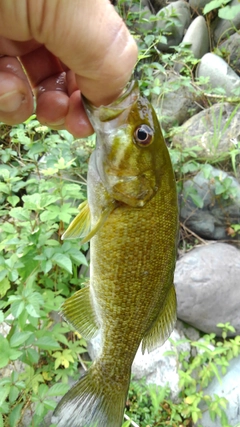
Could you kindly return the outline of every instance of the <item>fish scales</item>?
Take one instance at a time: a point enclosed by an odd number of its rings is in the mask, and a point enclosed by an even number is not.
[[[88,339],[95,335],[100,328],[102,340],[101,352],[86,374],[62,399],[55,411],[53,421],[60,427],[121,427],[129,384],[132,363],[141,341],[143,352],[146,348],[150,351],[168,337],[173,327],[176,316],[176,301],[173,283],[173,276],[175,267],[178,220],[176,187],[169,155],[154,111],[147,100],[140,97],[137,84],[133,82],[120,100],[109,106],[97,109],[86,102],[86,109],[98,137],[97,146],[90,159],[88,173],[88,203],[81,206],[79,215],[73,222],[65,234],[67,238],[83,235],[83,242],[91,238],[90,249],[90,286],[78,292],[63,304],[63,315]],[[87,222],[88,214],[90,219],[88,227],[82,223]]]

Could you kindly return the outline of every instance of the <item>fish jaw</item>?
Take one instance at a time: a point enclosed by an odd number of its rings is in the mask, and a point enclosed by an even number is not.
[[[97,136],[96,145],[96,159],[95,164],[100,178],[108,194],[114,199],[133,207],[142,207],[158,192],[160,176],[158,162],[161,162],[161,144],[163,139],[156,115],[150,103],[144,98],[140,96],[138,85],[133,81],[128,89],[116,103],[116,101],[108,106],[104,106],[97,108],[88,103],[86,108],[96,132]],[[148,127],[152,133],[152,138],[153,142],[148,146],[138,146],[136,142],[135,133],[142,125]]]

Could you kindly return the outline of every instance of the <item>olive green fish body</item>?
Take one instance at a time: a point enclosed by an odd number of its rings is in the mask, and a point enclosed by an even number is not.
[[[88,206],[83,206],[82,211],[89,209],[91,221],[91,231],[84,231],[85,239],[91,237],[91,246],[90,285],[67,300],[63,307],[63,314],[87,339],[93,337],[101,329],[102,345],[100,354],[87,373],[64,397],[56,409],[53,421],[60,427],[120,427],[123,419],[124,408],[128,390],[132,363],[137,350],[142,340],[142,350],[151,350],[159,344],[163,343],[170,334],[176,318],[176,299],[173,284],[173,276],[175,264],[178,221],[176,187],[170,159],[155,113],[148,101],[139,96],[137,85],[133,83],[131,87],[114,107],[102,107],[88,112],[98,136],[97,146],[90,160],[88,174]],[[76,228],[84,215],[80,212],[80,216],[70,229],[70,237],[76,234]]]

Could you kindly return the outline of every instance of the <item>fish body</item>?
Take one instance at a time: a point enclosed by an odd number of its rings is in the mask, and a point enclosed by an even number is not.
[[[101,352],[88,371],[61,400],[55,411],[53,421],[60,427],[121,427],[129,385],[132,361],[142,340],[142,350],[151,350],[165,341],[171,333],[176,317],[176,298],[173,283],[173,276],[175,265],[178,228],[178,216],[176,186],[170,159],[154,109],[146,99],[140,96],[137,83],[132,82],[121,98],[109,106],[96,108],[86,102],[86,110],[97,135],[96,149],[91,155],[88,172],[88,202],[80,206],[80,213],[67,230],[65,237],[70,238],[82,235],[85,242],[91,238],[90,249],[90,285],[79,291],[65,302],[62,309],[64,317],[87,339],[93,338],[100,328],[102,340]]]

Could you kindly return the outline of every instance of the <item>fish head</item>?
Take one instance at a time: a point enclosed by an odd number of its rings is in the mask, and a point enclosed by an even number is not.
[[[106,106],[95,107],[86,100],[84,100],[84,106],[97,136],[95,158],[95,166],[99,176],[108,194],[114,199],[133,207],[139,207],[143,206],[155,195],[159,188],[159,184],[161,177],[161,168],[163,161],[161,154],[162,149],[165,144],[156,114],[152,106],[148,100],[140,95],[139,88],[136,81],[132,81],[121,96],[114,102]]]

